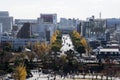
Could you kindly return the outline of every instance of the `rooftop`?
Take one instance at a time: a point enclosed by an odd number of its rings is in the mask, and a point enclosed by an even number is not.
[[[99,49],[100,52],[119,52],[119,49],[107,48],[102,48],[104,49]]]

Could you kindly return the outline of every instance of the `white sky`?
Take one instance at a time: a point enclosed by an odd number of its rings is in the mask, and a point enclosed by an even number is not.
[[[92,16],[90,15],[95,15],[96,18],[100,17],[99,16],[100,11],[102,14],[102,18],[120,18],[120,0],[0,0],[0,11],[9,11],[11,17],[12,15],[15,18],[21,18],[19,19],[23,18],[26,19],[24,18],[29,18],[29,19],[33,18],[35,19],[40,16],[40,13],[57,13],[58,18],[63,17],[68,18],[72,18],[87,19],[85,18]]]

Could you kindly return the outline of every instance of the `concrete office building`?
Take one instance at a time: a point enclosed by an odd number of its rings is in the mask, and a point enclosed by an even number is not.
[[[31,36],[30,32],[31,34],[30,27],[30,23],[24,23],[24,24],[17,34],[17,38],[23,39],[27,39],[31,37]]]
[[[93,15],[92,17],[88,18],[87,21],[84,22],[84,26],[83,27],[85,28],[85,32],[84,33],[86,34],[84,34],[86,38],[92,39],[95,40],[102,39],[103,40],[104,39],[105,41],[106,36],[105,38],[106,26],[106,19],[95,19]]]
[[[9,12],[7,11],[0,11],[0,16],[7,17],[9,16]]]
[[[33,26],[31,30],[32,30],[32,34],[36,34],[38,37],[36,38],[38,38],[45,41],[50,41],[50,39],[56,29],[57,25],[57,15],[55,14],[42,14],[41,13],[40,18],[37,19],[37,27]]]
[[[15,38],[17,39],[11,38],[2,38],[1,41],[1,47],[4,47],[4,44],[9,42],[10,44],[11,42],[12,47],[14,50],[18,50],[19,48],[23,48],[27,46],[29,42],[33,44],[36,42],[40,42],[39,41],[38,39],[23,39]]]
[[[2,23],[2,26],[3,32],[11,32],[13,23],[13,17],[10,17],[8,12],[6,11],[0,11],[0,23]]]
[[[37,23],[37,19],[15,19],[15,23],[18,27],[22,27],[24,23],[36,24]]]
[[[88,26],[88,22],[84,21],[80,21],[80,22],[77,26],[77,32],[78,32],[82,35],[80,36],[84,36],[85,38],[86,34],[86,27]]]
[[[80,24],[80,20],[76,19],[71,19],[61,18],[59,24],[58,25],[58,29],[64,33],[68,33],[74,30],[77,30],[77,26]]]
[[[20,39],[20,32],[21,34],[27,32],[28,34],[29,32],[29,38],[32,38],[37,39],[41,41],[50,41],[50,39],[52,35],[56,29],[57,23],[57,15],[55,14],[40,14],[40,17],[35,20],[36,19],[16,19],[15,22],[16,26],[17,25],[19,29],[18,28],[18,33],[17,33],[19,36]],[[26,29],[23,28],[25,28],[24,23],[29,23],[29,26],[26,26]],[[26,31],[27,28],[28,31]],[[22,30],[22,33],[21,32]]]
[[[41,23],[53,24],[57,24],[57,14],[40,14],[40,20],[41,22],[39,23],[43,22]]]
[[[30,32],[30,37],[34,37],[37,29],[37,23],[38,25],[37,20],[38,19],[15,19],[15,24],[17,27],[18,28],[17,31],[14,31],[15,36],[17,36],[17,35],[20,31],[22,27],[22,32],[26,33],[24,32],[26,32],[23,27],[23,26],[25,23],[29,23],[31,25],[27,26],[30,27],[28,29]],[[27,27],[26,26],[26,28],[27,28]],[[20,34],[19,33],[19,35],[20,35]]]

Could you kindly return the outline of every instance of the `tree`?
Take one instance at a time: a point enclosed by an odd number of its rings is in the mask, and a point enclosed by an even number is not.
[[[66,59],[67,63],[66,61],[67,67],[64,68],[65,71],[69,72],[73,71],[71,72],[74,72],[78,70],[78,62],[75,56],[76,56],[76,55],[73,50],[71,50],[71,49],[64,54],[68,55],[66,57],[67,61]],[[69,68],[68,69],[68,67],[69,67]]]
[[[88,46],[86,41],[84,37],[81,38],[81,42],[85,48],[86,47]]]
[[[50,48],[48,44],[45,42],[41,42],[43,43],[36,42],[34,46],[34,50],[40,59],[45,53],[49,52]]]
[[[32,50],[33,49],[33,45],[32,42],[28,42],[26,47]]]
[[[53,67],[51,67],[55,70],[58,70],[59,64],[58,63],[59,61],[57,57],[56,59],[57,55],[57,52],[59,52],[62,46],[61,43],[62,42],[61,39],[62,35],[61,34],[58,30],[56,30],[53,35],[51,39],[50,49],[52,53],[53,54],[49,54],[54,57],[51,57]]]
[[[76,52],[77,50],[79,54],[80,53],[85,53],[86,51],[85,52],[85,47],[81,45],[77,48]]]
[[[57,38],[61,38],[61,34],[59,30],[56,30],[53,34],[51,38],[51,42],[50,40],[51,44],[55,42],[57,39]]]
[[[15,80],[26,80],[26,74],[27,76],[26,67],[22,64],[21,64],[15,68]]]
[[[90,53],[91,49],[89,45],[84,37],[81,37],[81,42],[83,46],[84,46],[87,51],[88,55]]]
[[[72,34],[73,34],[75,38],[80,38],[81,37],[80,33],[79,33],[75,30],[73,30]]]
[[[75,29],[71,34],[71,38],[74,46],[75,46],[75,50],[79,52],[80,53],[84,53],[85,52],[90,53],[91,49],[85,38],[80,35]],[[81,52],[81,50],[82,50],[82,51]]]
[[[65,54],[61,54],[59,60],[60,63],[58,64],[59,66],[59,70],[63,71],[63,69],[67,61],[67,55]]]
[[[55,32],[57,35],[61,33],[59,32],[61,31],[57,30]]]
[[[80,41],[80,39],[74,39],[73,41],[73,45],[74,45],[76,49],[80,46],[83,46]]]
[[[56,36],[54,34],[51,38],[51,43],[55,42],[56,40]]]
[[[7,42],[3,44],[3,50],[8,51],[8,52],[12,50],[12,46],[11,42]]]
[[[65,55],[61,55],[60,57],[60,61],[63,65],[65,63],[67,59],[65,58],[68,57],[64,54]]]
[[[53,35],[51,39],[52,43],[51,41],[51,50],[56,53],[56,52],[60,51],[61,46],[62,48],[61,41],[62,43],[61,38],[62,36],[58,30],[56,30]]]
[[[4,58],[6,54],[6,52],[5,51],[1,51],[0,54],[0,63],[4,63]]]
[[[56,42],[52,44],[51,49],[52,51],[56,53],[56,52],[60,51],[61,45],[60,43]]]

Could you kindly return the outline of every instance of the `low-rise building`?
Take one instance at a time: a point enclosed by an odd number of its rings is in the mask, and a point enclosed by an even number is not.
[[[102,48],[104,49],[99,49],[99,51],[97,55],[97,58],[100,59],[107,59],[107,58],[111,59],[115,59],[120,58],[120,53],[119,49],[113,48]]]
[[[5,39],[6,38],[3,39],[2,37],[1,42],[1,47],[4,47],[5,42],[6,43],[10,43],[13,50],[18,50],[19,48],[23,48],[27,46],[28,44],[29,43],[34,44],[36,42],[40,42],[42,40],[35,39],[31,38],[33,39],[20,39],[16,38],[18,39],[9,38]]]
[[[77,30],[79,23],[80,25],[80,20],[78,19],[71,19],[61,18],[59,24],[58,22],[58,27],[57,28],[64,33],[68,33],[74,30]]]

